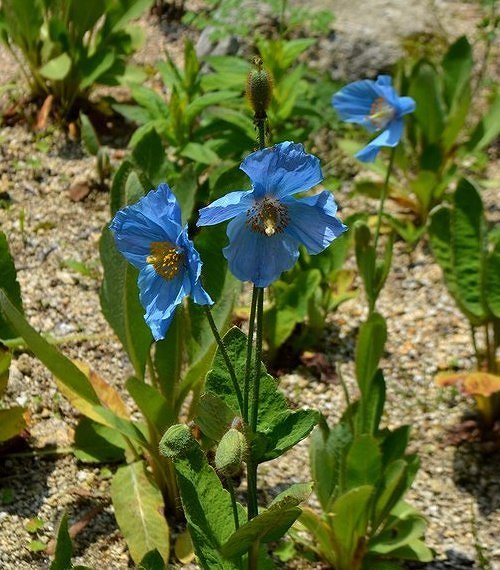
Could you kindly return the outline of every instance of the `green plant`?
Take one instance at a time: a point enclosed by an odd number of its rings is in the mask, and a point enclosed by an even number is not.
[[[339,423],[330,428],[323,418],[312,438],[310,449],[310,462],[316,493],[322,513],[306,508],[299,519],[299,528],[308,530],[312,538],[304,541],[300,534],[294,533],[295,539],[304,544],[337,570],[396,570],[401,568],[399,560],[431,561],[432,553],[422,540],[426,525],[424,517],[415,509],[406,503],[403,498],[413,481],[419,466],[418,457],[406,453],[410,431],[409,426],[402,426],[393,430],[380,427],[385,401],[385,379],[378,365],[383,352],[387,333],[385,320],[377,313],[372,313],[360,329],[355,355],[356,379],[360,393],[359,399],[351,403],[344,385],[348,405]]]
[[[401,93],[412,97],[416,103],[416,111],[408,117],[406,143],[398,146],[395,157],[398,176],[392,175],[389,181],[389,196],[404,208],[412,212],[412,216],[398,219],[386,214],[386,218],[392,226],[404,239],[408,238],[415,242],[422,233],[419,229],[424,225],[431,210],[445,199],[450,188],[470,167],[472,158],[480,161],[481,154],[500,133],[500,98],[494,86],[489,91],[488,100],[478,104],[479,95],[473,74],[474,63],[471,46],[466,37],[460,37],[448,49],[440,61],[434,62],[422,57],[409,68],[406,60],[400,62],[398,73]],[[374,196],[380,195],[382,183],[360,177],[355,186],[358,192]],[[357,144],[344,140],[341,144],[345,151],[357,148]],[[375,163],[369,167],[379,176],[383,176],[383,167]]]
[[[24,58],[18,62],[27,79],[33,97],[52,95],[57,103],[61,117],[70,120],[75,117],[75,110],[88,100],[88,96],[96,84],[114,85],[125,80],[131,70],[126,64],[128,58],[139,46],[142,40],[140,29],[129,25],[131,20],[141,15],[151,4],[153,0],[94,0],[83,3],[77,0],[3,0],[0,12],[0,37],[16,58],[18,48]]]
[[[158,453],[158,445],[162,433],[171,425],[176,423],[188,392],[198,392],[215,350],[211,330],[200,307],[179,307],[165,339],[152,345],[151,333],[144,320],[137,287],[137,270],[126,261],[117,250],[110,229],[104,228],[99,248],[104,271],[101,295],[101,309],[120,340],[134,370],[133,376],[126,381],[127,391],[142,415],[140,420],[133,418],[119,391],[97,373],[81,363],[72,362],[35,331],[24,318],[12,292],[0,290],[0,327],[0,339],[21,337],[29,348],[54,375],[59,390],[83,415],[75,431],[75,453],[80,460],[95,462],[118,462],[119,466],[112,478],[111,493],[116,519],[128,544],[133,560],[138,564],[152,548],[157,548],[166,564],[169,556],[169,528],[164,513],[173,517],[177,512],[178,491],[171,461]],[[219,303],[212,312],[214,320],[222,330],[228,325],[234,298],[238,291],[234,279],[228,274],[220,249],[223,233],[217,230],[209,234],[195,237],[196,248],[203,254],[206,269],[205,287]],[[112,215],[119,208],[136,200],[144,190],[139,184],[133,197],[111,193]],[[193,202],[189,210],[184,200],[186,216],[192,217]],[[8,288],[8,281],[1,285]]]
[[[447,288],[459,308],[469,322],[478,370],[485,370],[494,375],[498,375],[497,351],[500,344],[500,236],[495,229],[488,230],[488,226],[481,197],[476,187],[466,179],[460,179],[453,195],[451,204],[438,207],[431,212],[428,228],[431,250],[442,271]],[[487,393],[487,401],[479,409],[486,424],[491,426],[494,421],[500,417],[500,393]],[[484,346],[479,346],[477,332],[481,328],[483,332]]]

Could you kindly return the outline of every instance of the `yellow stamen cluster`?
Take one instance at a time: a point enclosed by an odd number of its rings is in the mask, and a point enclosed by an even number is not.
[[[254,204],[252,208],[248,210],[246,216],[247,218],[246,223],[252,231],[270,237],[278,233],[282,233],[289,223],[289,217],[287,207],[277,200],[273,198],[265,197]]]
[[[395,109],[382,97],[377,97],[372,104],[370,111],[369,119],[375,128],[380,129],[385,128],[388,123],[394,118],[395,113]]]
[[[147,262],[153,266],[157,274],[167,280],[173,279],[178,273],[183,260],[184,254],[178,250],[178,248],[169,242],[152,242],[150,248],[151,253],[147,258]]]

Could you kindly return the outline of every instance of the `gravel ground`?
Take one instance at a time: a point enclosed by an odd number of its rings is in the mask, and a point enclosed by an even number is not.
[[[474,365],[468,327],[442,284],[441,273],[423,242],[411,254],[398,242],[391,275],[379,301],[379,310],[387,319],[390,333],[383,364],[387,385],[386,425],[413,424],[411,448],[420,455],[422,466],[408,499],[428,517],[427,543],[436,550],[438,561],[426,566],[426,570],[480,568],[480,550],[489,561],[492,569],[500,570],[500,517],[500,456],[476,444],[451,445],[449,434],[472,404],[454,393],[436,388],[432,377],[451,363],[466,370]],[[7,234],[17,267],[27,317],[38,330],[57,336],[78,335],[84,338],[61,346],[67,356],[86,362],[119,388],[132,370],[97,306],[100,276],[98,245],[101,229],[109,221],[107,193],[94,190],[82,201],[72,202],[68,189],[76,181],[86,182],[94,180],[94,159],[84,156],[79,147],[56,132],[34,133],[19,125],[0,129],[0,193],[7,192],[10,198],[7,209],[0,209],[0,226]],[[6,401],[28,406],[31,416],[29,435],[30,450],[23,455],[1,458],[0,476],[0,569],[24,570],[49,568],[48,556],[31,552],[27,546],[34,539],[49,543],[62,512],[68,511],[72,523],[88,515],[91,522],[75,538],[75,563],[112,570],[132,567],[108,498],[110,469],[84,465],[63,450],[71,445],[77,415],[58,393],[50,373],[29,354],[18,354],[12,364]],[[298,405],[317,408],[335,422],[344,407],[342,392],[335,377],[319,379],[301,368],[280,378],[282,390]],[[347,384],[353,385],[353,353],[356,330],[365,315],[362,297],[345,304],[331,318],[325,339],[326,357],[333,363],[340,362]],[[260,487],[271,496],[283,485],[307,479],[307,442],[303,442],[284,457],[261,468]],[[179,53],[180,29],[165,26],[163,34],[154,33],[155,22],[149,22],[148,44],[136,59],[141,63],[154,61],[163,48]],[[357,210],[376,207],[350,198],[347,186],[336,195],[345,215]],[[484,193],[491,221],[499,221],[499,189]],[[457,8],[452,15],[469,14],[470,3],[440,2],[440,8]],[[14,68],[5,52],[0,51],[0,68],[11,82]],[[26,523],[35,516],[45,523],[35,535],[27,532]],[[90,270],[86,276],[69,268],[73,261],[81,262]],[[348,3],[339,2],[338,27],[342,31],[345,19],[339,20]],[[458,32],[465,19],[460,17],[456,28],[445,18],[446,27]],[[383,2],[379,6],[390,5],[401,14],[401,2]],[[45,454],[47,446],[57,447],[61,454]],[[118,161],[121,152],[119,148],[112,159]],[[311,568],[316,567],[299,563],[296,567]]]

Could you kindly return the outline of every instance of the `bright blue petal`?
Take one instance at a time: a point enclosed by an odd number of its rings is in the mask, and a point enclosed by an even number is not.
[[[399,97],[397,105],[398,112],[398,116],[400,117],[406,114],[414,112],[416,108],[416,104],[413,98],[409,97]]]
[[[287,205],[290,218],[290,222],[285,232],[304,244],[309,254],[316,254],[322,251],[337,237],[347,230],[347,226],[341,223],[335,216],[337,207],[332,195],[327,190],[316,195],[297,200],[290,198],[283,202]]]
[[[144,318],[151,330],[155,340],[160,340],[164,338],[173,317],[175,309],[182,301],[186,293],[183,284],[184,276],[184,272],[180,271],[172,280],[166,280],[157,274],[152,266],[148,264],[140,271],[138,282],[140,293],[140,299],[145,311]]]
[[[118,250],[122,253],[127,260],[139,269],[143,267],[146,262],[146,258],[150,253],[150,246],[152,241],[165,241],[165,235],[161,228],[145,216],[140,210],[133,205],[117,212],[110,226],[115,238],[115,242]]]
[[[213,225],[230,219],[246,211],[252,207],[253,201],[253,191],[234,191],[214,201],[207,207],[200,209],[199,214],[199,218],[197,222],[197,226],[202,226]]]
[[[376,85],[387,86],[392,86],[392,77],[389,75],[378,75],[376,83],[378,84]]]
[[[178,235],[182,229],[181,214],[180,208],[174,194],[166,183],[161,183],[157,189],[151,191],[136,204],[136,205],[145,216],[162,228],[165,233],[167,240],[174,244]]]
[[[393,147],[397,145],[401,137],[403,129],[403,119],[395,119],[388,125],[387,129],[382,132],[365,147],[354,156],[363,162],[370,162],[374,161],[381,147]]]
[[[228,261],[230,271],[241,281],[250,281],[258,287],[266,287],[278,278],[282,272],[291,268],[298,258],[298,242],[292,237],[283,233],[270,237],[253,232],[247,228],[245,216],[239,216],[229,223],[227,230],[230,243],[223,251],[224,255]]]
[[[356,123],[361,125],[373,132],[375,129],[369,118],[373,103],[380,95],[380,90],[374,81],[370,80],[361,80],[349,84],[343,88],[332,97],[332,105],[337,111],[341,119],[347,122]]]
[[[274,146],[254,152],[245,158],[240,167],[252,180],[254,193],[256,199],[269,195],[279,198],[299,192],[308,190],[320,182],[323,178],[318,158],[305,152],[302,144],[297,144],[287,141]]]
[[[203,288],[201,284],[201,272],[202,264],[200,256],[193,243],[187,236],[187,229],[183,232],[181,238],[178,243],[182,248],[186,256],[186,268],[184,280],[184,288],[187,293],[191,295],[195,303],[203,305],[208,304],[214,304],[208,293]]]

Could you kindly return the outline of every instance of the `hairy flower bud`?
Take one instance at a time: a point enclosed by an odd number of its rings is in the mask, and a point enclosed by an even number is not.
[[[190,449],[197,443],[193,436],[189,427],[183,424],[178,424],[170,427],[163,436],[159,444],[160,453],[165,456],[173,459],[185,456]]]
[[[263,63],[260,57],[255,57],[253,61],[255,68],[249,74],[247,80],[246,94],[254,111],[256,119],[266,119],[266,111],[271,101],[272,81],[269,74],[263,67]]]
[[[215,466],[218,471],[225,476],[229,477],[237,473],[246,456],[247,450],[247,442],[244,434],[235,428],[230,428],[223,436],[218,445],[215,456]]]

